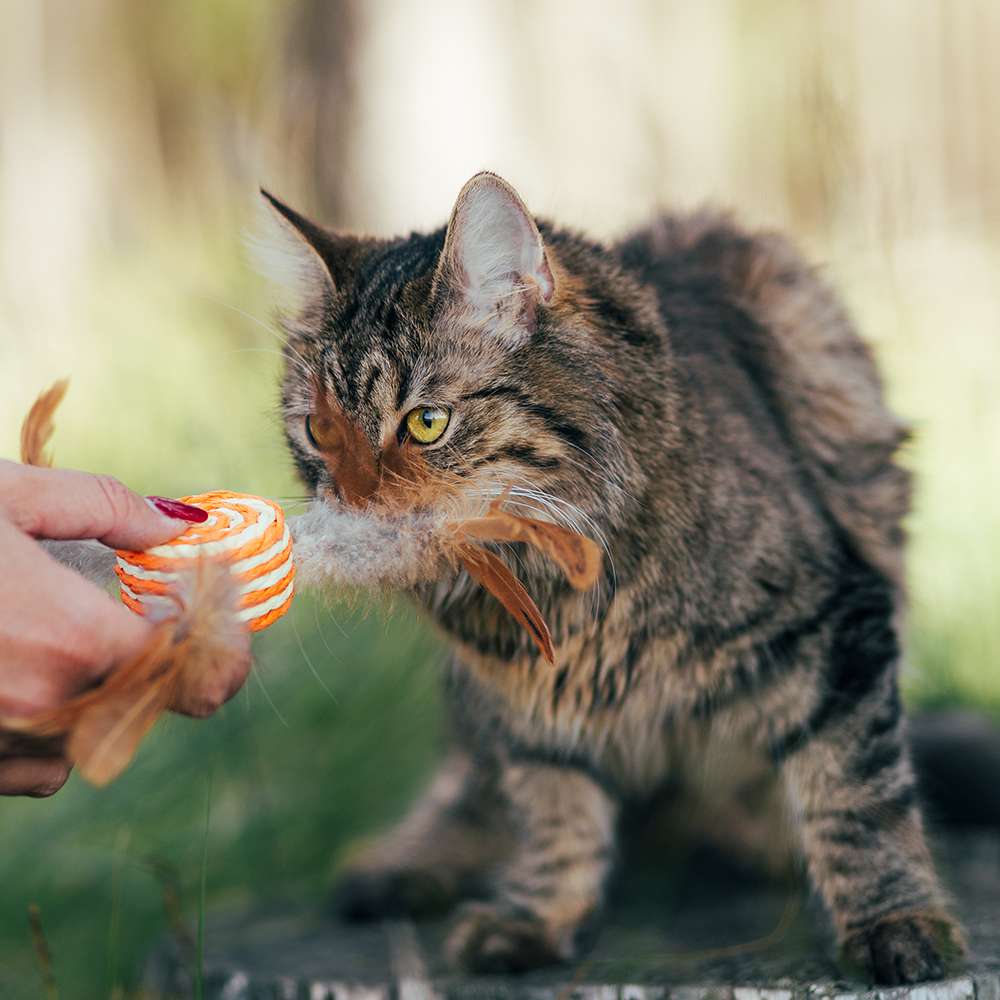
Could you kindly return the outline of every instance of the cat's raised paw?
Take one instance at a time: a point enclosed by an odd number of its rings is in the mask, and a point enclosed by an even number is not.
[[[331,901],[331,911],[343,919],[356,922],[361,922],[400,917],[431,918],[445,915],[457,902],[457,895],[432,872],[424,870],[376,869],[357,869],[345,872],[336,886]]]
[[[446,942],[445,950],[448,960],[453,967],[469,972],[484,973],[523,972],[564,960],[571,956],[559,954],[541,921],[508,916],[488,905],[471,904],[464,908],[462,918]]]
[[[893,985],[939,979],[965,958],[966,950],[960,930],[946,914],[936,909],[887,916],[849,934],[841,946],[841,964],[848,968],[857,968],[876,983]]]

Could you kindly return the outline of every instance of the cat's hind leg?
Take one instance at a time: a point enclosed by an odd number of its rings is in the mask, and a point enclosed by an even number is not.
[[[516,847],[508,860],[496,872],[496,893],[491,903],[468,906],[446,944],[447,956],[453,965],[474,972],[517,972],[572,958],[577,936],[601,908],[606,880],[613,865],[618,805],[593,779],[577,768],[530,763],[508,763],[504,768],[500,785],[515,825]]]
[[[349,920],[370,920],[401,916],[430,917],[444,914],[461,899],[481,892],[486,874],[510,851],[513,841],[500,810],[493,776],[477,768],[467,754],[455,749],[439,770],[428,791],[398,827],[375,844],[371,850],[343,866],[334,894],[333,909]]]

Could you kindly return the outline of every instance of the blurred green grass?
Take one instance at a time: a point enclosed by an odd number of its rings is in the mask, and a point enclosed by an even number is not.
[[[178,871],[184,917],[193,933],[196,924],[201,836],[209,774],[214,782],[207,871],[209,911],[222,905],[281,906],[304,912],[321,907],[337,855],[352,839],[369,835],[397,818],[441,751],[443,727],[433,637],[410,617],[351,614],[300,595],[291,614],[255,640],[256,670],[245,689],[218,716],[204,723],[171,716],[156,727],[125,774],[105,790],[95,790],[76,777],[52,800],[11,799],[0,804],[0,998],[41,997],[41,980],[28,935],[27,904],[39,904],[61,997],[77,1000],[112,996],[109,962],[116,964],[118,985],[134,986],[145,951],[170,930],[153,866],[165,863]],[[323,684],[308,670],[305,654],[314,664]]]

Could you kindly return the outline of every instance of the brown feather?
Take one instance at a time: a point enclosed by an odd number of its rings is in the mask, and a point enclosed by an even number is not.
[[[509,568],[493,553],[477,545],[466,543],[458,548],[457,556],[476,583],[488,589],[514,617],[516,621],[526,626],[536,641],[543,655],[550,665],[554,665],[554,651],[550,632],[536,605]]]
[[[21,429],[20,450],[22,464],[47,467],[52,465],[52,456],[44,454],[44,448],[48,443],[54,431],[53,415],[64,396],[68,387],[68,379],[61,379],[36,399],[24,420]]]
[[[120,774],[130,762],[142,740],[170,704],[184,666],[173,654],[171,636],[169,632],[164,634],[165,642],[152,642],[139,658],[110,679],[108,683],[95,691],[70,732],[66,755],[75,762],[84,778],[98,787],[103,787]],[[121,683],[113,683],[124,673]]]
[[[129,764],[139,744],[167,708],[202,715],[205,702],[215,700],[222,670],[230,671],[233,659],[244,654],[244,634],[232,611],[235,605],[232,578],[225,563],[206,559],[177,587],[178,614],[161,622],[154,636],[140,654],[109,677],[103,684],[54,710],[26,719],[2,719],[4,727],[38,736],[68,735],[66,754],[90,783],[104,787]]]
[[[569,530],[550,523],[515,515],[503,510],[495,502],[487,515],[466,519],[456,526],[456,530],[482,541],[518,541],[530,544],[552,557],[562,569],[572,586],[580,590],[590,589],[596,582],[602,566],[602,551],[594,541]]]

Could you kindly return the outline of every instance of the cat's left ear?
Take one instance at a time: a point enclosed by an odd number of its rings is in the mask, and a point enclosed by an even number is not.
[[[535,331],[537,306],[549,304],[554,294],[555,283],[541,236],[534,221],[515,190],[496,174],[484,172],[473,177],[462,189],[452,212],[437,277],[438,282],[470,312],[472,322],[482,325],[512,348],[527,342]]]
[[[254,249],[262,271],[288,287],[300,306],[343,288],[355,269],[362,242],[355,236],[336,233],[313,223],[262,188],[260,193],[269,208],[260,222],[266,232],[263,240],[255,240]]]

